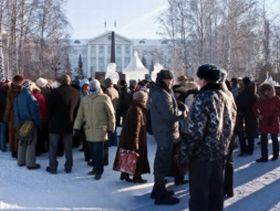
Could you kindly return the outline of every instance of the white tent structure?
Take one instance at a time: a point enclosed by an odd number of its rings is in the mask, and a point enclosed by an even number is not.
[[[274,80],[271,75],[270,77],[268,72],[267,72],[265,81],[262,83],[267,83],[273,86],[280,86],[280,84],[278,82],[274,81]]]
[[[141,61],[138,56],[138,53],[135,51],[133,56],[130,62],[127,66],[122,72],[126,75],[126,79],[127,81],[132,80],[136,80],[136,81],[145,79],[145,75],[150,73],[149,72],[148,69],[145,67]]]
[[[151,78],[153,82],[154,81],[155,83],[157,76],[157,74],[163,69],[165,68],[161,65],[162,64],[156,63],[153,68],[153,70],[151,74]]]
[[[117,83],[119,80],[119,75],[116,69],[116,64],[114,63],[109,63],[107,67],[106,73],[105,75],[105,79],[110,78],[114,84],[118,84]]]

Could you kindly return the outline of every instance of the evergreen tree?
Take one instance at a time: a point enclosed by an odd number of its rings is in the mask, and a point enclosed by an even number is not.
[[[78,74],[81,78],[82,80],[84,78],[83,67],[83,63],[81,54],[79,55],[78,66]]]

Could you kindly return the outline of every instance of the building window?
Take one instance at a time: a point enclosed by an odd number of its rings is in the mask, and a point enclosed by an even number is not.
[[[121,45],[117,45],[117,55],[121,55],[122,53]]]
[[[99,47],[99,55],[104,55],[105,53],[105,49],[103,45],[102,45],[100,46]]]
[[[126,57],[124,63],[125,63],[124,66],[127,66],[129,64],[130,60],[130,58],[128,57]]]
[[[92,45],[91,48],[91,55],[95,56],[96,54],[96,45]]]
[[[108,48],[108,55],[112,54],[111,53],[111,46],[108,46],[107,50]]]
[[[92,57],[91,60],[91,65],[96,66],[96,57]]]
[[[125,48],[125,53],[126,55],[130,55],[130,48],[131,47],[127,46]]]
[[[99,63],[98,62],[99,67],[99,71],[104,71],[105,62],[105,58],[104,57],[100,57],[98,61]]]

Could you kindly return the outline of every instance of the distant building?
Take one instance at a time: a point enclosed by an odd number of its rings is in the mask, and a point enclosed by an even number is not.
[[[94,76],[96,72],[106,72],[106,68],[110,61],[111,51],[111,32],[109,31],[91,39],[75,39],[71,41],[71,48],[69,56],[72,70],[74,75],[78,75],[77,70],[78,66],[79,54],[82,58],[83,64],[84,75],[90,77]],[[165,66],[167,66],[169,60],[168,41],[166,40],[137,39],[129,39],[122,36],[118,34],[115,34],[115,42],[116,44],[115,49],[117,70],[121,71],[127,66],[131,59],[135,49],[139,54],[140,58],[146,67],[151,70],[154,63],[158,62]]]

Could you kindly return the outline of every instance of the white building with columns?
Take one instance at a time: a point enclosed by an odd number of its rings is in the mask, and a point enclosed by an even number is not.
[[[111,53],[111,36],[112,32],[109,31],[91,39],[78,39],[72,40],[71,44],[71,48],[69,56],[73,75],[77,75],[76,71],[78,67],[79,55],[81,55],[83,64],[84,75],[88,77],[94,77],[96,72],[106,72],[107,65],[110,63]],[[129,63],[133,55],[133,51],[136,50],[139,54],[140,59],[145,60],[147,69],[151,69],[152,64],[159,62],[165,66],[168,62],[169,58],[168,41],[166,40],[133,39],[129,39],[119,34],[115,33],[115,50],[117,70],[121,72]]]

